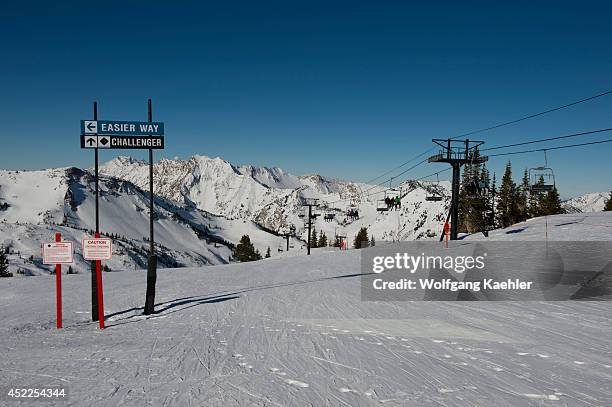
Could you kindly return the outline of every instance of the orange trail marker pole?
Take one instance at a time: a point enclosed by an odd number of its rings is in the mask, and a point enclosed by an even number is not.
[[[449,223],[447,222],[446,221],[444,225],[445,241],[445,247],[448,248],[449,235],[450,227]]]

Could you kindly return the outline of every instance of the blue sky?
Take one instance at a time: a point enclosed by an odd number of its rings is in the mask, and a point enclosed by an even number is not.
[[[72,165],[86,167],[92,165],[92,152],[79,149],[79,120],[90,118],[92,100],[99,101],[99,119],[146,120],[146,98],[154,98],[154,119],[166,123],[166,150],[156,157],[220,156],[233,163],[281,167],[295,174],[317,173],[353,180],[369,180],[430,147],[432,138],[444,138],[512,119],[612,89],[611,6],[603,2],[513,2],[503,5],[490,2],[454,2],[416,5],[405,2],[317,1],[279,2],[108,2],[56,2],[4,5],[0,13],[0,124],[0,168],[39,168]],[[612,127],[612,95],[562,111],[476,136],[490,146],[581,131]],[[550,152],[549,163],[555,169],[562,196],[611,189],[608,166],[612,143],[593,147]],[[516,170],[538,165],[544,158],[542,153],[510,157]],[[418,177],[445,167],[429,163],[405,175]],[[611,138],[605,133],[550,145]],[[501,172],[507,158],[491,160],[491,169]],[[101,160],[113,158],[112,152],[103,152]],[[145,157],[136,150],[132,156]]]

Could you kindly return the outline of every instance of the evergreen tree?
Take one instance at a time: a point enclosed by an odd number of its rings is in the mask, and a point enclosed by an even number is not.
[[[537,217],[547,215],[545,209],[545,199],[546,195],[542,192],[537,192],[530,194],[529,207],[530,205],[530,213],[531,217]],[[545,182],[543,176],[540,176],[538,180],[535,185],[537,191],[537,187],[543,186]]]
[[[559,194],[557,189],[554,186],[553,189],[547,192],[547,194],[543,197],[542,202],[542,212],[546,215],[553,215],[563,213],[563,209],[562,208]]]
[[[610,195],[604,207],[604,211],[612,211],[612,192],[611,190]]]
[[[479,166],[468,163],[463,166],[462,179],[461,183],[464,187],[459,190],[459,209],[458,230],[461,232],[470,232],[473,228],[472,213],[473,201],[473,197],[468,196],[465,186],[480,178]],[[476,150],[473,154],[477,157],[480,154]]]
[[[493,175],[492,182],[489,194],[489,200],[488,204],[489,208],[489,211],[487,219],[487,224],[489,228],[493,229],[497,227],[496,216],[496,212],[495,210],[496,208],[497,192],[496,175],[494,171]]]
[[[313,248],[319,247],[318,246],[318,244],[316,230],[313,225],[312,229],[310,247]]]
[[[507,227],[517,222],[518,218],[517,193],[516,185],[512,179],[512,171],[511,164],[509,161],[505,169],[498,195],[496,213],[497,211],[497,220],[500,227]]]
[[[0,248],[0,277],[10,277],[14,276],[8,271],[8,267],[9,263],[5,248],[1,247]]]
[[[270,258],[271,256],[270,249],[269,245],[266,252],[265,258]]]
[[[523,221],[527,220],[530,216],[529,199],[530,183],[528,171],[529,170],[525,169],[521,183],[518,192],[517,197],[518,221]]]
[[[318,242],[318,246],[316,247],[326,247],[327,245],[327,238],[325,234],[324,234],[322,230],[319,235]]]
[[[374,235],[372,235],[370,241],[370,246],[373,247],[376,245],[375,239]]]
[[[369,244],[369,240],[367,230],[367,228],[363,227],[362,227],[357,234],[354,240],[353,245],[354,249],[359,249],[363,247],[367,247]]]
[[[252,244],[248,235],[243,235],[239,243],[234,250],[234,256],[238,261],[245,262],[259,260],[261,256],[258,251],[256,251],[253,244]]]
[[[490,188],[480,189],[478,196],[470,196],[466,191],[466,186],[475,184],[488,186],[490,182],[490,175],[485,163],[479,164],[468,163],[463,167],[462,182],[463,188],[461,188],[459,196],[459,218],[458,231],[471,233],[488,229],[490,215],[493,210],[490,204]],[[476,160],[480,157],[480,153],[477,148],[473,154],[473,159]]]
[[[541,194],[531,191],[532,186],[530,181],[530,192],[528,196],[528,204],[529,218],[541,216]],[[543,184],[544,180],[541,177],[535,184]]]

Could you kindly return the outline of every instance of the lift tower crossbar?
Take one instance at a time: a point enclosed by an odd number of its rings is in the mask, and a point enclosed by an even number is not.
[[[452,196],[450,209],[451,213],[451,221],[450,240],[457,240],[458,220],[459,198],[460,176],[461,166],[465,164],[482,164],[488,160],[488,156],[481,156],[477,154],[478,148],[485,142],[466,139],[464,140],[458,140],[457,139],[433,139],[432,141],[440,147],[439,153],[428,158],[428,162],[433,163],[446,163],[450,164],[453,170],[452,183]]]

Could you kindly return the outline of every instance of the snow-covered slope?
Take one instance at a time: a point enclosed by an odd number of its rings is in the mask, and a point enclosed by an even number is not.
[[[563,202],[562,205],[566,212],[570,213],[587,212],[595,212],[602,211],[605,205],[610,196],[610,192],[597,192],[593,193],[590,193],[577,197],[569,199]]]
[[[56,331],[51,278],[45,275],[28,279],[0,279],[0,348],[2,355],[0,386],[37,387],[55,385],[69,388],[69,404],[105,406],[129,405],[278,406],[607,406],[612,405],[610,339],[612,332],[610,301],[504,302],[361,301],[360,251],[326,252],[290,259],[271,259],[253,263],[215,266],[197,269],[161,270],[158,275],[156,314],[144,318],[145,273],[104,273],[107,330],[100,332],[90,320],[89,276],[80,275],[64,277],[64,329]],[[580,220],[612,226],[610,213],[549,217],[550,223],[564,226],[575,238],[590,238]],[[533,234],[544,234],[543,222],[533,223]],[[600,227],[598,240],[610,237],[610,228]],[[511,232],[513,239],[524,234]]]
[[[547,240],[562,241],[612,241],[612,212],[594,212],[588,213],[563,214],[545,217],[533,218],[506,228],[493,230],[489,232],[487,239],[481,234],[466,235],[460,238],[464,240],[514,241],[543,241]]]
[[[34,171],[8,171],[0,170],[0,221],[5,222],[40,223],[61,221],[63,214],[62,210],[64,197],[67,187],[66,167],[48,170]]]
[[[10,268],[13,273],[30,275],[48,271],[52,268],[41,264],[40,242],[52,239],[56,231],[61,232],[64,239],[75,241],[76,261],[73,269],[80,272],[87,271],[90,267],[82,258],[79,242],[86,236],[91,236],[95,227],[94,180],[90,173],[74,168],[29,172],[0,171],[0,187],[3,209],[0,213],[0,244],[11,249]],[[249,234],[262,254],[269,247],[277,248],[281,238],[267,232],[250,220],[233,220],[210,214],[190,206],[181,206],[160,197],[155,202],[155,228],[156,244],[160,267],[190,266],[225,263],[230,260],[232,244],[236,244],[243,234]],[[148,194],[130,182],[114,178],[102,178],[100,184],[100,229],[103,234],[113,238],[115,250],[113,259],[106,264],[114,270],[145,268],[148,254],[149,219]],[[299,246],[295,238],[291,244]],[[279,253],[275,249],[271,255]]]

